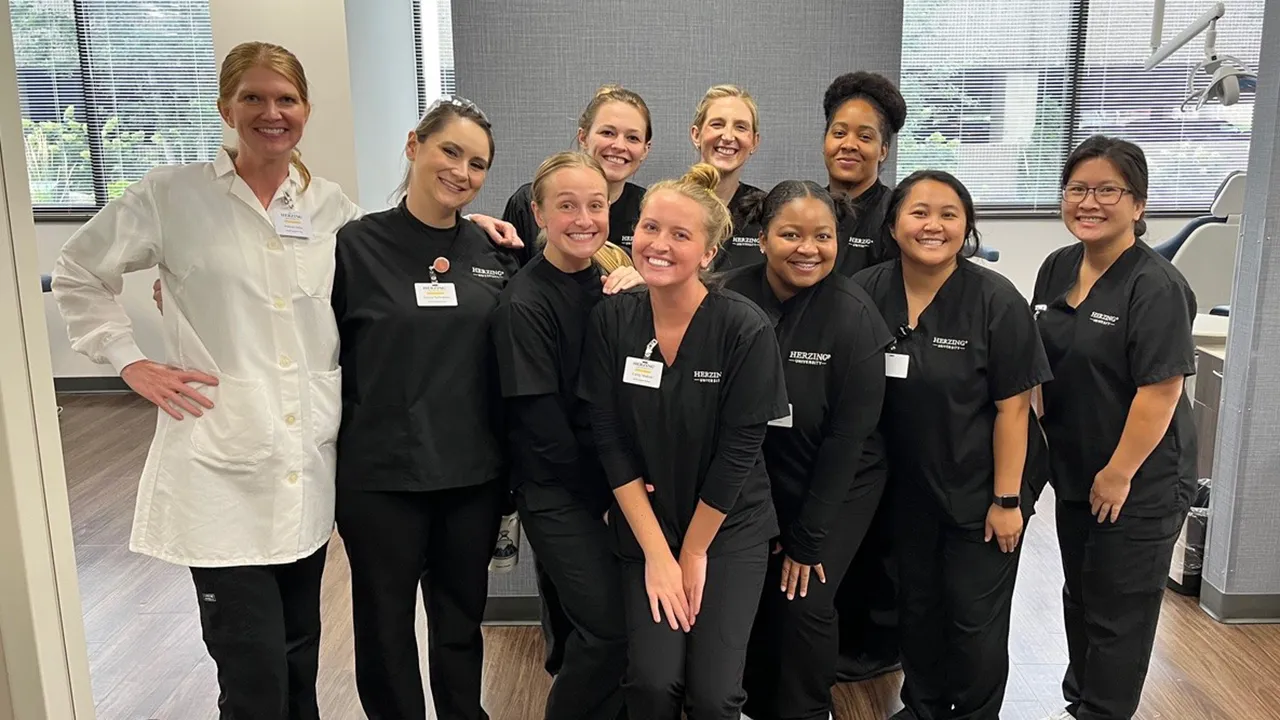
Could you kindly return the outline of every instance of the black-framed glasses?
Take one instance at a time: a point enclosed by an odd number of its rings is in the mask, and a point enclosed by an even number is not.
[[[1062,188],[1062,198],[1069,203],[1078,203],[1083,202],[1091,192],[1099,204],[1108,205],[1118,204],[1123,196],[1131,191],[1124,188],[1109,186],[1089,187],[1081,185],[1070,185]]]

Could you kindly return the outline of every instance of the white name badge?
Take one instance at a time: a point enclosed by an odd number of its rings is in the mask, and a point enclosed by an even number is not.
[[[277,208],[270,211],[276,231],[280,236],[301,239],[311,239],[312,231],[308,217],[298,210]]]
[[[458,300],[455,285],[451,283],[415,283],[415,291],[418,307],[458,307]]]
[[[903,379],[907,377],[909,364],[909,356],[905,354],[891,353],[885,353],[886,369],[886,377]]]
[[[790,402],[788,405],[788,414],[784,417],[772,420],[768,422],[768,426],[787,428],[793,427],[793,406]]]
[[[623,378],[624,383],[651,388],[660,388],[663,368],[662,364],[656,361],[648,360],[632,357],[627,357]]]

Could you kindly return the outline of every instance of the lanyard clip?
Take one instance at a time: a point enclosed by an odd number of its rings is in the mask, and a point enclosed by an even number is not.
[[[651,359],[652,352],[657,346],[658,342],[655,338],[650,341],[647,345],[643,355],[643,359],[647,361]]]

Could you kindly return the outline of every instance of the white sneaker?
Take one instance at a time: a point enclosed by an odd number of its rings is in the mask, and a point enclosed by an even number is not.
[[[508,572],[515,567],[519,560],[520,528],[517,513],[513,512],[502,518],[499,528],[499,532],[489,567],[489,571],[493,573],[501,573]]]
[[[1074,720],[1074,716],[1064,709],[1044,718],[1043,720]]]

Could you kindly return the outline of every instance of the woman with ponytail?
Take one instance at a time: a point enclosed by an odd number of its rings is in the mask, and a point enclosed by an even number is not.
[[[156,432],[140,483],[131,550],[192,568],[205,643],[218,668],[220,713],[225,718],[318,719],[315,687],[320,639],[320,589],[327,544],[334,526],[335,444],[341,413],[338,337],[330,305],[337,229],[361,213],[336,184],[310,175],[296,152],[310,113],[307,81],[299,60],[284,47],[256,42],[235,46],[222,61],[217,108],[239,141],[210,162],[154,169],[96,214],[65,245],[54,269],[53,290],[74,348],[98,362],[111,362],[132,389],[160,407]],[[164,317],[165,358],[147,359],[136,345],[128,318],[118,301],[125,273],[158,266],[167,308]]]
[[[630,718],[676,720],[683,710],[690,719],[737,718],[745,698],[741,683],[747,643],[765,579],[770,542],[778,530],[761,448],[769,421],[788,415],[782,365],[769,320],[755,305],[738,294],[706,284],[703,278],[732,227],[728,209],[715,193],[720,176],[713,166],[698,164],[679,180],[662,181],[645,193],[631,257],[648,287],[607,299],[594,310],[588,330],[579,386],[579,396],[589,403],[594,436],[615,503],[609,519],[622,564],[622,586],[629,645],[629,663],[624,691]]]
[[[867,447],[883,448],[878,431],[885,384],[884,350],[893,338],[873,301],[859,285],[835,271],[838,222],[850,212],[846,202],[809,181],[788,180],[779,184],[747,211],[746,218],[763,229],[759,240],[766,262],[728,272],[724,285],[754,301],[771,319],[783,357],[790,410],[788,417],[770,422],[763,448],[781,533],[774,545],[746,667],[747,711],[754,720],[827,718],[831,710],[831,689],[836,680],[839,641],[835,594],[877,508],[886,483],[883,473],[852,473]]]

